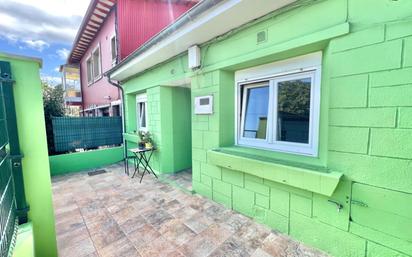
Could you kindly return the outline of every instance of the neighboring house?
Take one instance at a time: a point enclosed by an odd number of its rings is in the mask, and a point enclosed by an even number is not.
[[[103,74],[114,66],[119,61],[125,57],[193,6],[198,1],[188,0],[177,1],[155,0],[92,0],[79,30],[68,60],[68,65],[78,65],[80,69],[83,113],[84,116],[119,116],[121,112],[121,94],[119,89],[109,83]]]
[[[321,249],[337,257],[374,256],[412,256],[412,83],[412,1],[360,0],[297,1],[293,0],[273,1],[212,1],[204,0],[127,57],[107,73],[111,79],[120,82],[125,92],[126,138],[129,148],[137,146],[136,130],[150,130],[157,147],[151,166],[161,173],[174,172],[192,167],[194,191],[245,214],[275,229]]]
[[[62,85],[64,92],[64,102],[66,110],[66,114],[73,116],[79,116],[81,110],[82,100],[80,82],[80,72],[78,67],[76,66],[65,65],[61,65],[59,70],[62,76]]]

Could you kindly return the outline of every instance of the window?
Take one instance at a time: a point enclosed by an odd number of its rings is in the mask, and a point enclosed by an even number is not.
[[[88,84],[94,83],[93,82],[93,65],[92,58],[91,56],[87,59],[86,63],[87,73],[87,78]]]
[[[116,65],[117,57],[117,51],[116,38],[114,35],[111,39],[111,54],[112,62],[112,66]]]
[[[147,129],[147,95],[145,94],[141,94],[136,96],[136,103],[137,123],[137,127],[139,131],[146,131]]]
[[[90,57],[89,56],[86,62],[87,74],[87,80],[89,85],[90,85],[95,82],[102,77],[101,72],[101,60],[100,47],[100,43],[93,51]]]
[[[93,70],[94,80],[96,81],[97,79],[101,78],[101,60],[100,49],[100,45],[98,45],[95,50],[94,50],[92,55],[93,59]]]
[[[242,137],[246,138],[265,139],[267,138],[267,120],[268,116],[269,96],[269,84],[266,82],[262,83],[244,85],[243,87],[242,108],[243,106],[242,115],[243,120],[242,123]]]
[[[237,144],[241,145],[299,154],[317,156],[318,140],[320,93],[320,66],[315,67],[299,68],[299,69],[263,77],[255,80],[251,79],[237,83],[237,92],[238,96],[237,101]]]

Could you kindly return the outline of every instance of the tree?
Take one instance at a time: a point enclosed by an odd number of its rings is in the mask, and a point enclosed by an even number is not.
[[[43,102],[45,119],[46,125],[46,129],[48,148],[49,154],[55,154],[54,148],[55,150],[53,136],[52,117],[61,117],[65,115],[64,96],[64,91],[62,85],[52,86],[47,83],[48,82],[42,81],[43,93]]]

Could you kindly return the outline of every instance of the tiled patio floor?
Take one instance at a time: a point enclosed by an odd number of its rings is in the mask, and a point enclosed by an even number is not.
[[[189,192],[192,192],[192,170],[190,169],[186,169],[188,170],[181,171],[177,173],[169,174],[165,174],[160,176],[162,180],[172,185],[172,186],[176,186],[181,188]]]
[[[182,256],[226,256],[258,257],[279,256],[327,256],[322,253],[307,247],[262,225],[256,223],[252,220],[198,195],[192,195],[150,176],[145,177],[142,184],[138,184],[138,179],[131,179],[123,174],[123,168],[119,165],[114,165],[106,168],[107,173],[89,177],[86,172],[63,176],[53,177],[53,187],[59,257],[108,256],[118,257],[131,256],[141,256],[146,257],[165,256],[169,257]]]

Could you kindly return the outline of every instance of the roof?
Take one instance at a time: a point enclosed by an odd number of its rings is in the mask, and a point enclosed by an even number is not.
[[[152,67],[184,52],[190,47],[194,45],[200,45],[229,32],[241,26],[257,19],[265,15],[297,1],[295,0],[262,1],[257,5],[255,0],[239,0],[235,1],[219,0],[202,0],[187,12],[136,50],[106,73],[114,80],[120,81],[124,81]]]
[[[108,15],[112,9],[116,4],[117,0],[91,0],[90,4],[87,10],[77,34],[75,40],[74,40],[72,49],[68,57],[68,64],[79,63],[84,54],[100,29]]]

